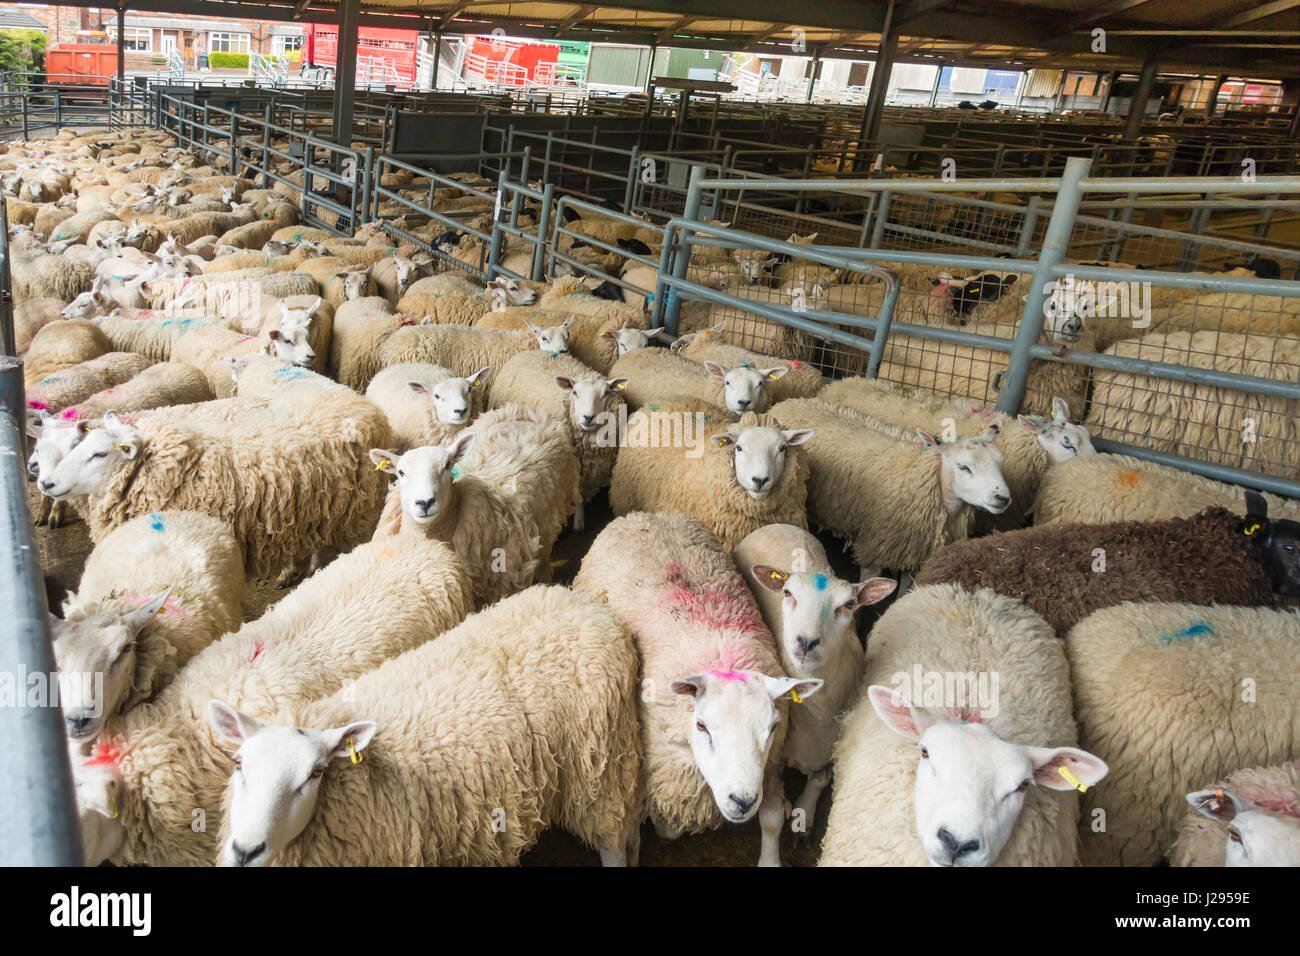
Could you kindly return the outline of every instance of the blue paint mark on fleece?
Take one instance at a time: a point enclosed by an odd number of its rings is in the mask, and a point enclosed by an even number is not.
[[[828,582],[828,577],[824,574],[815,574],[813,577],[813,583],[818,591],[822,591],[826,589]]]
[[[164,530],[164,522],[162,514],[158,512],[149,513],[149,517],[151,520],[151,527],[153,531],[160,532]]]
[[[303,376],[303,370],[299,368],[289,367],[282,367],[276,369],[274,373],[277,377],[288,378],[299,378]]]
[[[1166,645],[1180,639],[1189,639],[1215,634],[1214,626],[1204,621],[1198,621],[1176,633],[1159,637],[1159,642]]]

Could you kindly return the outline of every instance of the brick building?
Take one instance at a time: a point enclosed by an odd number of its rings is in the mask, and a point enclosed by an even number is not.
[[[187,70],[197,68],[200,57],[212,52],[251,53],[280,56],[302,47],[302,25],[253,20],[197,16],[182,14],[128,12],[125,16],[126,65],[128,69],[149,69],[156,66],[152,55],[178,52],[183,56]],[[50,44],[73,41],[78,30],[105,30],[116,40],[116,11],[112,8],[79,8],[26,4],[0,4],[2,9],[19,9],[45,24]]]

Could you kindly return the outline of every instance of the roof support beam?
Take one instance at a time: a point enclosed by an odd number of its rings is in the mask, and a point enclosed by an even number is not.
[[[584,5],[568,17],[556,24],[554,36],[557,38],[561,36],[574,26],[589,17],[597,8],[595,5]]]
[[[898,7],[895,13],[895,24],[901,24],[923,14],[947,5],[953,0],[908,0]]]
[[[770,23],[768,28],[762,32],[748,37],[744,42],[744,49],[751,49],[770,37],[787,29],[789,25],[784,23]]]
[[[1138,138],[1156,76],[1156,58],[1153,52],[1144,61],[1139,77],[1138,84],[1130,100],[1128,113],[1123,138],[1125,142],[1135,142]]]
[[[1275,0],[1275,2],[1266,3],[1218,21],[1209,26],[1214,29],[1228,29],[1264,19],[1300,6],[1300,0]]]
[[[473,4],[468,0],[463,0],[463,2],[458,2],[437,21],[434,27],[435,31],[441,31],[458,16],[466,11]]]
[[[684,16],[658,34],[655,39],[655,44],[661,44],[670,40],[680,31],[685,29],[700,18],[693,16]]]
[[[1094,23],[1116,14],[1122,13],[1150,2],[1150,0],[1109,0],[1098,5],[1077,19],[1071,22],[1069,29],[1077,29]]]

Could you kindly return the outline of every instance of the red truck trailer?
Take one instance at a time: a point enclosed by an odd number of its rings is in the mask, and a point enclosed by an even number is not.
[[[358,82],[413,85],[416,78],[416,57],[419,32],[414,30],[360,27],[358,33]],[[319,24],[307,24],[304,28],[303,69],[323,68],[333,73],[337,70],[338,34],[337,25]]]
[[[111,77],[117,76],[117,46],[112,44],[107,33],[102,31],[78,30],[73,41],[54,45],[46,49],[45,68],[48,83],[64,85],[96,85],[107,86]]]

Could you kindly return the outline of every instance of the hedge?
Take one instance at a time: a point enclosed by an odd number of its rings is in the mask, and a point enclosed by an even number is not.
[[[249,65],[249,53],[235,53],[216,51],[208,54],[208,64],[210,68],[222,68],[247,69]]]

